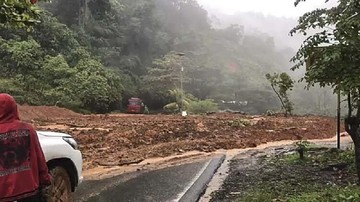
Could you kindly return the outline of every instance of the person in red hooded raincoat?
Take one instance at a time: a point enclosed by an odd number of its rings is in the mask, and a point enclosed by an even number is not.
[[[7,94],[0,94],[0,202],[16,201],[20,202],[25,201],[41,201],[40,189],[51,184],[51,177],[48,171],[45,158],[39,142],[38,137],[33,127],[29,124],[20,121],[16,103],[13,97]]]

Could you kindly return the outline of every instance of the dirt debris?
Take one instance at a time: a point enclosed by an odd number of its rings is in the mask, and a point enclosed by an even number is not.
[[[226,113],[219,113],[201,116],[189,116],[185,118],[178,115],[129,115],[125,114],[103,115],[81,115],[61,108],[45,107],[32,107],[26,106],[19,109],[25,120],[31,119],[38,130],[48,130],[69,133],[78,141],[80,149],[83,153],[85,170],[103,165],[108,166],[115,166],[136,163],[148,158],[163,157],[179,154],[190,151],[212,152],[221,149],[237,149],[253,147],[272,141],[309,139],[322,139],[334,137],[336,129],[336,119],[327,117],[308,116],[280,117],[254,116]],[[247,121],[252,124],[231,124],[237,120]]]
[[[45,120],[51,120],[59,118],[77,118],[82,116],[83,115],[79,114],[67,109],[53,106],[34,106],[22,105],[18,105],[18,107],[20,114],[21,119],[27,121],[33,121],[38,120],[36,121]]]

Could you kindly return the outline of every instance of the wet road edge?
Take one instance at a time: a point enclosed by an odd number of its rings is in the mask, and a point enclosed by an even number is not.
[[[201,174],[194,182],[185,193],[176,200],[174,201],[183,202],[196,202],[199,200],[206,190],[208,184],[211,180],[218,169],[224,161],[226,156],[224,155],[220,155],[218,156],[213,158]]]

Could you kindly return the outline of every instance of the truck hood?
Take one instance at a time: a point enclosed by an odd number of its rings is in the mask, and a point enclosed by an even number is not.
[[[64,133],[55,132],[45,131],[36,131],[38,135],[40,135],[48,137],[71,137],[71,135]]]

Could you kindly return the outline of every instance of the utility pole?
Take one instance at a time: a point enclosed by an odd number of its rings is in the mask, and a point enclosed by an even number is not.
[[[184,68],[182,64],[182,62],[180,62],[181,67],[180,72],[180,83],[181,97],[180,112],[182,116],[186,116],[186,111],[183,111],[184,106],[183,105],[184,101],[184,97],[183,82],[183,76]],[[176,53],[175,55],[179,56],[180,57],[184,56],[186,54],[182,53]]]
[[[183,111],[183,106],[184,98],[183,83],[183,74],[184,68],[185,67],[181,66],[180,79],[181,97],[181,106],[180,108],[182,114]]]

